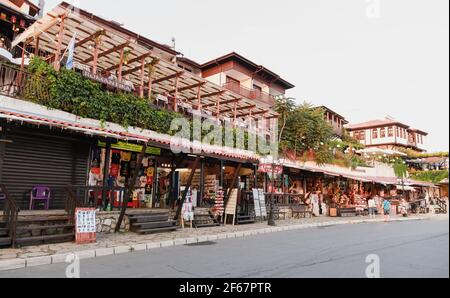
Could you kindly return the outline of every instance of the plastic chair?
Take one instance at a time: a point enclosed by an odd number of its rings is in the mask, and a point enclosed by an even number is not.
[[[34,210],[34,205],[35,201],[43,201],[45,204],[45,210],[49,210],[50,205],[51,191],[49,187],[45,186],[34,186],[32,190],[30,196],[30,210]]]

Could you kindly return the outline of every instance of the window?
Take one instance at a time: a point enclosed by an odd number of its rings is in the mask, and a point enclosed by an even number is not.
[[[365,141],[366,135],[365,136],[365,131],[359,131],[355,133],[355,138],[360,141]]]
[[[378,139],[378,129],[373,129],[372,132],[372,138],[374,139]]]
[[[386,128],[381,128],[380,133],[380,138],[386,138]]]
[[[388,137],[394,137],[394,127],[389,127],[388,130]]]
[[[258,86],[254,84],[253,87],[253,89],[259,92],[262,92],[262,87]]]
[[[235,84],[240,85],[240,81],[231,77],[227,76],[226,77],[226,83],[229,84],[227,83],[231,83]]]
[[[400,129],[398,126],[396,129],[396,136],[400,138],[401,136]]]

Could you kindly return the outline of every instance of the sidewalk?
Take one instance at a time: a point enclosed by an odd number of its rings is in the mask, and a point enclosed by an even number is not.
[[[60,263],[64,263],[68,255],[75,254],[81,259],[93,258],[111,255],[169,247],[213,241],[230,238],[241,238],[256,235],[283,231],[296,230],[335,225],[356,224],[375,222],[383,222],[383,218],[370,219],[369,217],[347,218],[337,218],[322,217],[313,218],[277,221],[277,227],[269,227],[266,222],[240,226],[227,226],[199,229],[186,229],[168,233],[145,235],[138,235],[133,233],[98,235],[97,243],[84,245],[77,245],[71,242],[67,243],[35,246],[25,247],[21,249],[0,249],[0,271],[12,270],[21,268]],[[434,218],[448,218],[447,216],[425,215],[423,216],[415,216],[407,218],[397,217],[392,218],[391,222],[400,221],[423,220]]]

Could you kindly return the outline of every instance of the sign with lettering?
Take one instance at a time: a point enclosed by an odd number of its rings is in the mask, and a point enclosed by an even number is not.
[[[258,171],[262,173],[266,173],[270,174],[274,173],[276,175],[282,175],[283,173],[283,165],[265,164],[261,164],[259,165],[259,169]]]
[[[259,193],[258,189],[253,189],[253,199],[254,203],[255,215],[257,218],[261,218],[262,217],[261,208],[260,202]]]
[[[132,92],[134,88],[134,87],[131,86],[123,83],[117,80],[101,76],[102,75],[92,73],[89,71],[86,71],[86,70],[82,72],[83,76],[89,79],[112,87],[118,89],[120,89],[127,92]]]
[[[75,221],[76,239],[76,243],[79,244],[93,243],[96,242],[96,210],[92,208],[77,208],[75,212]]]
[[[111,144],[111,148],[113,149],[140,153],[142,150],[142,145],[132,144],[120,141],[115,144]],[[146,154],[153,155],[161,155],[161,149],[159,148],[151,147],[147,147],[146,152]],[[104,148],[106,147],[106,143],[102,142],[98,142],[98,146]]]

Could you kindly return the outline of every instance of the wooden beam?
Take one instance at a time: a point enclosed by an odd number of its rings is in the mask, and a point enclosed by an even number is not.
[[[178,92],[181,92],[192,89],[204,86],[207,83],[205,82],[201,82],[193,85],[191,85],[184,87],[178,89]],[[174,90],[169,93],[173,93],[176,91]]]
[[[120,59],[118,71],[118,79],[121,83],[123,77],[122,74],[123,65],[124,61],[125,48],[122,48],[120,54]]]
[[[126,43],[116,46],[108,50],[98,54],[98,58],[100,58],[123,49],[129,46],[129,42],[126,42]],[[89,58],[84,60],[83,62],[87,64],[88,63],[94,60],[94,56],[93,56]]]
[[[102,43],[101,41],[101,37],[100,36],[96,38],[94,51],[92,63],[93,63],[92,72],[92,73],[96,74],[97,73],[98,63],[98,58],[100,47]]]
[[[208,98],[216,96],[219,96],[226,92],[226,90],[222,90],[220,91],[208,94],[202,95],[202,98]],[[197,97],[192,98],[186,100],[188,101],[192,101],[197,100]]]
[[[61,56],[62,44],[65,27],[65,16],[62,16],[61,19],[59,28],[58,39],[56,50],[54,54],[55,55],[54,68],[57,71],[59,71],[61,66],[60,64]]]
[[[143,65],[142,64],[138,66],[123,72],[122,75],[125,76],[129,74],[131,74],[142,69],[142,66],[144,66],[144,68],[150,65],[151,65],[151,63],[147,63]],[[144,59],[146,58],[142,58],[140,59]]]
[[[152,53],[150,52],[137,57],[132,59],[128,61],[127,62],[128,65],[132,64],[136,62],[138,62],[142,60],[142,58],[146,58],[151,56]],[[112,71],[119,68],[120,66],[120,64],[116,65],[115,65],[105,70],[108,71]]]
[[[154,84],[156,84],[169,80],[176,78],[182,75],[183,73],[184,75],[184,71],[180,71],[180,72],[175,73],[171,75],[158,79],[153,81]]]
[[[256,105],[250,105],[252,106],[248,106],[237,108],[238,107],[230,109],[222,110],[221,113],[227,113],[233,111],[240,111],[248,109],[252,109],[256,108]]]
[[[174,220],[178,220],[181,214],[182,208],[186,199],[187,195],[188,192],[191,187],[192,183],[196,170],[198,167],[201,158],[198,156],[197,156],[191,169],[191,172],[189,178],[188,178],[186,187],[184,192],[183,193],[182,198],[177,209],[176,216],[175,214]]]
[[[269,111],[270,110],[265,110],[263,111],[255,112],[251,112],[246,114],[242,114],[237,116],[237,117],[241,118],[239,117],[254,116],[268,113]]]
[[[229,100],[221,102],[222,105],[224,105],[232,103],[236,103],[242,100],[242,98],[236,98],[238,99]],[[207,108],[212,107],[216,105],[216,103],[210,103],[212,104],[203,105],[204,108]]]
[[[147,58],[143,58],[141,64],[140,82],[140,98],[143,98],[144,96],[144,88],[145,70],[146,65],[145,60]]]
[[[179,77],[181,76],[177,75],[175,76],[174,91],[175,89],[174,98],[174,111],[177,112],[178,110],[178,93]]]

